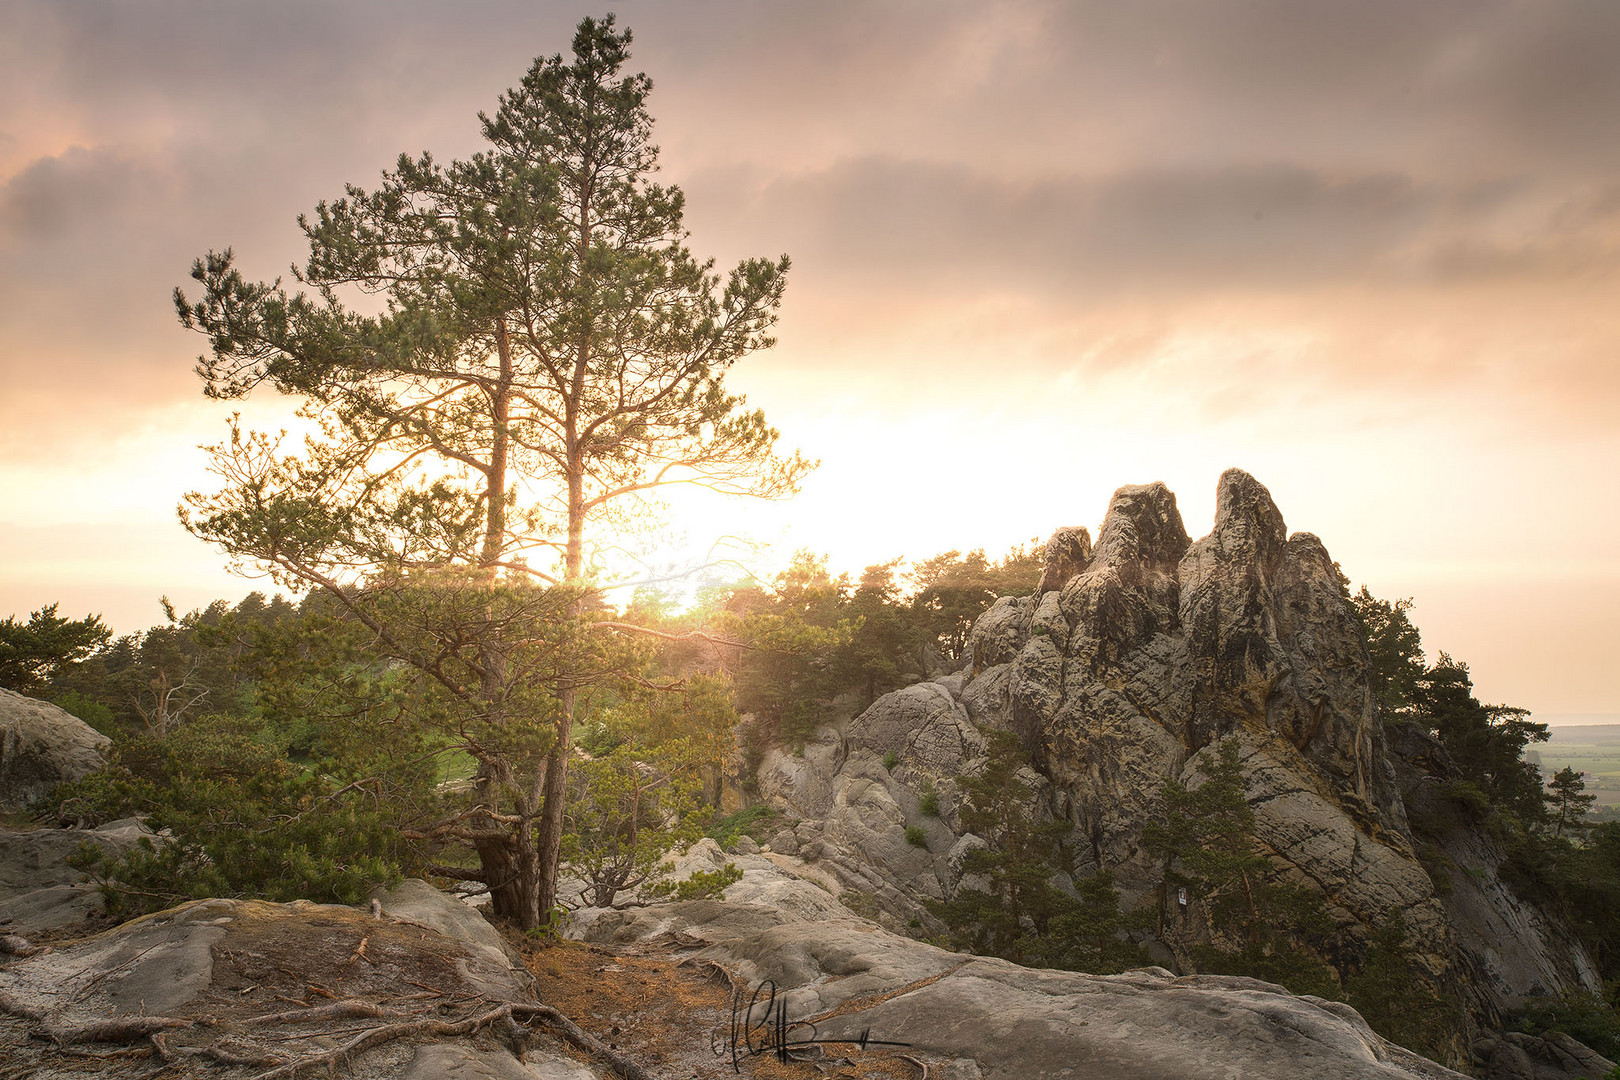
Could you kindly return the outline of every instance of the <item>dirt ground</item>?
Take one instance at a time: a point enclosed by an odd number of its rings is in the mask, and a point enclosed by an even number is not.
[[[567,1014],[580,1026],[626,1054],[653,1075],[670,1080],[719,1080],[741,1076],[772,1080],[926,1080],[926,1066],[902,1051],[840,1043],[801,1048],[785,1062],[773,1050],[769,1028],[732,1037],[733,1000],[738,991],[750,992],[721,968],[678,951],[652,946],[615,948],[567,941],[540,943],[515,935],[508,939],[535,978],[539,999]],[[800,1028],[788,1031],[789,1043],[804,1037]]]

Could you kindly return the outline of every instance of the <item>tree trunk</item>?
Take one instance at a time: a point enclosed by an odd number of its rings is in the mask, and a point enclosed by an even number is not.
[[[576,703],[575,687],[565,686],[559,692],[559,713],[553,745],[546,758],[543,797],[536,839],[538,876],[537,902],[543,915],[556,906],[561,841],[563,836],[567,773]],[[580,419],[593,345],[590,326],[586,325],[575,345],[572,378],[566,397],[564,417],[568,494],[567,521],[568,531],[564,568],[564,584],[576,588],[582,581],[583,557],[585,450],[580,437]],[[577,245],[575,254],[577,270],[583,277],[587,272],[592,234],[592,185],[589,179],[582,179],[579,192]],[[583,595],[577,595],[570,603],[567,614],[577,618],[583,611]]]
[[[530,840],[531,830],[525,826],[503,835],[493,835],[474,844],[486,882],[490,889],[493,915],[498,919],[514,922],[522,929],[531,929],[540,925],[538,895],[539,874],[535,847]]]
[[[517,812],[524,822],[505,834],[493,835],[475,844],[485,882],[491,889],[493,915],[527,930],[539,926],[544,908],[539,904],[540,874],[532,830],[528,823],[534,806],[519,794]],[[501,376],[491,396],[491,452],[486,485],[486,523],[480,560],[487,574],[492,599],[485,616],[494,621],[493,594],[499,580],[499,562],[507,538],[506,495],[510,440],[509,432],[513,358],[505,318],[496,320],[496,342]],[[495,643],[486,640],[480,649],[481,679],[480,692],[488,721],[496,727],[505,719],[505,697],[508,679],[505,657]],[[475,785],[481,799],[499,810],[497,778],[489,764],[480,764]]]

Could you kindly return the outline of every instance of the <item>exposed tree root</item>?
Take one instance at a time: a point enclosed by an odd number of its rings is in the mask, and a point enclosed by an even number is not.
[[[258,1016],[242,1021],[243,1025],[259,1025],[283,1023],[296,1023],[334,1019],[363,1018],[397,1018],[415,1015],[408,1010],[392,1009],[359,999],[347,998],[327,1005]]]
[[[512,1015],[512,1005],[504,1005],[458,1022],[422,1019],[370,1029],[341,1046],[330,1051],[301,1058],[259,1074],[254,1080],[291,1080],[304,1071],[324,1067],[330,1069],[365,1051],[398,1039],[420,1035],[455,1037],[471,1034],[501,1019],[509,1019]]]
[[[12,934],[0,935],[0,954],[16,956],[23,958],[52,951],[49,946],[36,946],[23,937]]]
[[[131,1016],[116,1019],[99,1021],[77,1027],[63,1028],[47,1026],[46,1034],[60,1046],[76,1042],[123,1042],[146,1038],[161,1032],[193,1025],[193,1020],[156,1016]]]
[[[633,1061],[609,1047],[573,1023],[566,1015],[549,1006],[514,1003],[508,1006],[512,1015],[537,1019],[555,1031],[566,1041],[577,1048],[605,1062],[613,1071],[626,1080],[652,1080],[649,1074]]]
[[[0,1013],[16,1016],[34,1022],[42,1022],[46,1015],[46,1010],[35,1006],[26,1005],[2,989],[0,989]]]
[[[597,1059],[624,1080],[652,1080],[651,1076],[633,1061],[577,1026],[558,1009],[536,1003],[503,1002],[457,1021],[440,1020],[358,999],[342,999],[322,1006],[253,1017],[239,1022],[245,1025],[297,1024],[354,1018],[407,1019],[367,1029],[336,1048],[288,1060],[247,1039],[226,1038],[202,1047],[170,1047],[163,1034],[196,1025],[192,1019],[158,1016],[128,1016],[69,1027],[46,1023],[46,1010],[26,1004],[0,990],[0,1011],[41,1025],[42,1033],[64,1052],[84,1055],[90,1052],[69,1049],[70,1044],[131,1042],[147,1038],[151,1046],[116,1054],[153,1054],[170,1063],[182,1058],[202,1058],[224,1066],[265,1069],[253,1080],[291,1080],[314,1071],[334,1072],[342,1064],[367,1051],[399,1039],[418,1037],[444,1039],[468,1036],[486,1029],[495,1029],[521,1051],[527,1041],[525,1023],[536,1023],[551,1030],[566,1042]]]

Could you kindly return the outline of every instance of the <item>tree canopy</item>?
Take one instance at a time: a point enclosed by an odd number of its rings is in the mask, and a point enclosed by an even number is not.
[[[0,621],[0,687],[24,694],[35,695],[42,691],[61,670],[83,659],[110,639],[110,631],[101,622],[99,616],[91,615],[79,620],[71,620],[57,615],[58,604],[52,604],[31,613],[25,622],[11,615]]]

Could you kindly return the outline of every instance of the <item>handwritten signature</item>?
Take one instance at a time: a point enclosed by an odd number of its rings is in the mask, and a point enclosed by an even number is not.
[[[808,1060],[820,1052],[810,1048],[833,1043],[855,1046],[862,1050],[875,1046],[909,1047],[910,1043],[873,1039],[869,1028],[862,1030],[857,1037],[820,1037],[817,1025],[807,1021],[790,1019],[785,994],[780,994],[774,981],[764,981],[749,994],[743,989],[736,990],[732,998],[728,1047],[734,1070],[740,1074],[742,1060],[746,1057],[770,1054],[783,1063]],[[723,1057],[727,1051],[717,1046],[715,1051]]]

